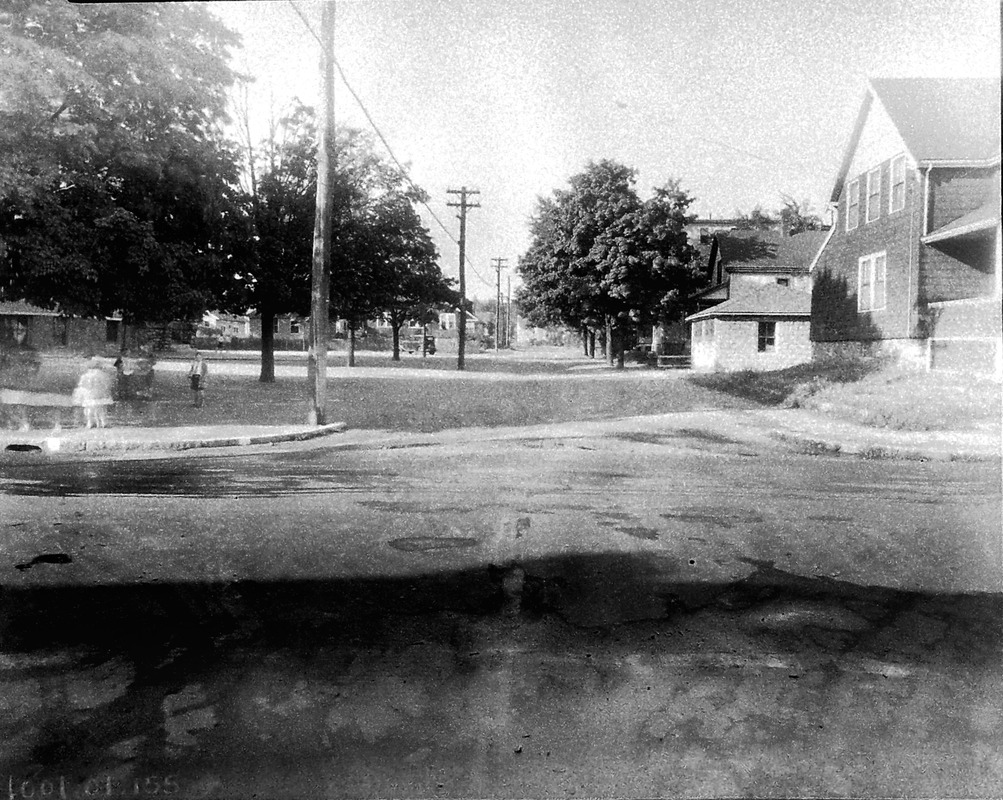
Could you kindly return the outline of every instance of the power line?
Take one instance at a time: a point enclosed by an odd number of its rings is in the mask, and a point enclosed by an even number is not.
[[[357,104],[382,144],[408,184],[416,193],[420,197],[423,192],[414,182],[405,167],[397,157],[389,143],[368,111],[364,103],[349,82],[336,56],[332,52],[331,59],[343,83]],[[451,232],[425,200],[420,201],[429,214],[447,236],[455,245],[459,246],[459,241]],[[287,0],[313,38],[323,47],[323,42],[314,30],[309,21],[293,0]],[[470,260],[466,257],[465,262],[482,283],[491,287],[491,281],[482,276]]]

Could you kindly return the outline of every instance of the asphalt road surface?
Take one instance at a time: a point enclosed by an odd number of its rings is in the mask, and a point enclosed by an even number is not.
[[[626,422],[595,432],[462,442],[427,440],[420,447],[302,446],[269,454],[119,462],[7,460],[1,464],[0,776],[11,797],[206,797],[879,796],[996,797],[1003,786],[1003,654],[999,464],[892,462],[792,455],[701,433]]]

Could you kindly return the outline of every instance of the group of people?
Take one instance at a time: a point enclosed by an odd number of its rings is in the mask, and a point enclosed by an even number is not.
[[[116,391],[116,376],[105,367],[105,363],[100,357],[94,357],[90,361],[86,370],[81,376],[73,392],[72,403],[83,410],[84,424],[87,429],[107,427],[107,408],[114,403]],[[202,354],[197,352],[189,368],[188,374],[193,406],[200,409],[203,404],[205,383],[208,373],[208,366]],[[120,388],[123,383],[123,363],[120,357],[115,363]]]

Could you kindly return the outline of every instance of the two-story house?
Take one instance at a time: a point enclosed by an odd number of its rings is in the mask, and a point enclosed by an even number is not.
[[[714,236],[709,259],[711,285],[692,299],[699,311],[687,317],[691,334],[691,362],[694,369],[701,370],[778,369],[810,361],[812,356],[809,329],[811,294],[809,268],[827,235],[824,231],[813,231],[787,236],[777,231],[732,231]]]
[[[813,270],[811,334],[817,356],[866,353],[892,356],[909,365],[1001,372],[1000,191],[1000,81],[996,79],[873,79],[860,109],[831,194],[835,223]]]

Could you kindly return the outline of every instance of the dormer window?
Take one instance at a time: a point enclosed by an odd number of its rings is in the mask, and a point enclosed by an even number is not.
[[[786,287],[790,285],[790,279],[787,277],[779,277],[775,279],[778,286]]]
[[[854,180],[849,182],[847,189],[846,222],[846,231],[854,230],[859,224],[859,195],[860,191],[859,180]]]
[[[871,222],[879,218],[880,214],[881,188],[881,169],[879,167],[867,173],[867,191],[866,214],[866,222]]]
[[[892,158],[890,169],[890,192],[889,209],[890,213],[898,211],[903,209],[905,205],[905,154]]]

